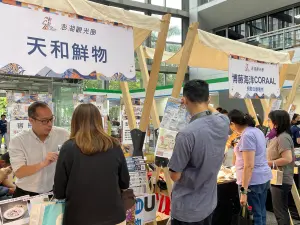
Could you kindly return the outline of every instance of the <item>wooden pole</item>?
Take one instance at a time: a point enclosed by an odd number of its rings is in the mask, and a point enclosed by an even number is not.
[[[259,125],[259,122],[257,118],[257,113],[256,115],[255,109],[254,107],[251,99],[244,99],[247,109],[249,113],[254,119],[256,123],[256,125]]]
[[[179,66],[177,72],[177,73],[172,92],[172,97],[177,98],[180,96],[180,93],[184,79],[186,71],[187,71],[188,65],[190,58],[193,46],[194,46],[195,39],[197,35],[199,24],[197,21],[196,23],[192,23],[189,28],[187,35],[187,37],[184,44]]]
[[[180,95],[181,88],[188,65],[190,57],[197,33],[197,29],[199,25],[199,23],[193,23],[189,28],[187,35],[187,37],[184,44],[181,58],[177,73],[172,92],[172,97],[178,98]],[[166,184],[167,184],[167,194],[169,197],[171,196],[172,188],[173,183],[170,177],[168,168],[166,167],[161,168],[161,167],[156,166],[156,182],[158,181],[159,175],[162,170],[164,175],[164,176]],[[155,192],[159,194],[159,189],[156,184]]]
[[[280,70],[279,77],[279,86],[281,90],[283,86],[287,76],[287,72],[289,64],[283,64]],[[269,106],[267,110],[265,112],[266,117],[264,119],[264,123],[263,125],[267,127],[268,125],[268,114],[270,113],[272,105],[273,105],[274,99],[270,99]],[[290,60],[292,60],[294,56],[295,51],[289,51]]]
[[[151,71],[150,78],[148,85],[143,109],[140,124],[140,129],[142,132],[146,132],[147,126],[148,128],[150,118],[150,114],[154,97],[157,84],[158,80],[158,76],[160,71],[160,67],[166,44],[167,35],[168,33],[171,16],[170,14],[167,14],[163,16],[161,26],[161,30],[158,35],[154,57]]]
[[[133,107],[129,90],[128,83],[126,82],[120,82],[120,85],[124,102],[126,114],[127,114],[128,122],[128,123],[130,130],[132,130],[136,128],[136,118],[134,112]]]
[[[149,80],[149,74],[147,65],[144,51],[142,46],[141,46],[136,49],[137,57],[138,55],[138,60],[142,76],[143,82],[143,84],[145,88],[146,91],[148,86]],[[153,99],[150,115],[151,115],[152,121],[153,124],[155,129],[158,129],[160,125],[160,123],[159,116],[157,112],[157,108],[155,99]]]
[[[298,70],[294,80],[292,88],[290,92],[289,93],[287,101],[284,106],[284,110],[288,110],[290,106],[294,101],[297,90],[299,86],[300,80],[300,63],[296,65],[298,65]]]

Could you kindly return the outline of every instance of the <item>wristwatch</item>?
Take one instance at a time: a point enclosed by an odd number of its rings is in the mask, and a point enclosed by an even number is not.
[[[247,195],[248,194],[248,190],[247,190],[243,187],[240,188],[240,193],[244,195]]]

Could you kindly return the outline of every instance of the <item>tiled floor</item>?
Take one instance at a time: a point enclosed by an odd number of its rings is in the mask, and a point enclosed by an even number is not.
[[[267,212],[267,225],[277,225],[277,224],[274,214],[270,212]],[[294,225],[300,225],[300,221],[294,221]]]

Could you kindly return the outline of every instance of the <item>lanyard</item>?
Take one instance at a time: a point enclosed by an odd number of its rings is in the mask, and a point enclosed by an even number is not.
[[[191,121],[190,122],[190,123],[202,117],[208,116],[212,114],[210,111],[206,110],[206,111],[199,113],[192,117]]]

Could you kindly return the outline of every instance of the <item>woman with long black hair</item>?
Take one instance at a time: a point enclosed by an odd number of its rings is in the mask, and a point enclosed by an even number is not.
[[[274,167],[278,168],[283,171],[283,181],[282,185],[271,185],[271,190],[273,206],[274,213],[278,223],[278,225],[290,225],[290,219],[288,209],[288,197],[292,187],[293,182],[294,168],[294,145],[291,136],[290,123],[290,119],[289,115],[286,111],[282,110],[271,111],[268,118],[269,126],[271,129],[275,130],[275,137],[269,140],[267,150],[268,154],[268,163],[270,167]]]
[[[233,110],[228,114],[231,124],[231,129],[241,134],[240,140],[235,149],[236,160],[235,164],[237,173],[237,183],[240,189],[240,199],[241,205],[245,206],[248,203],[252,208],[254,219],[254,225],[266,225],[266,204],[267,192],[270,185],[269,181],[272,179],[272,174],[266,158],[266,142],[264,134],[260,129],[256,128],[254,119],[249,115],[237,110]]]

